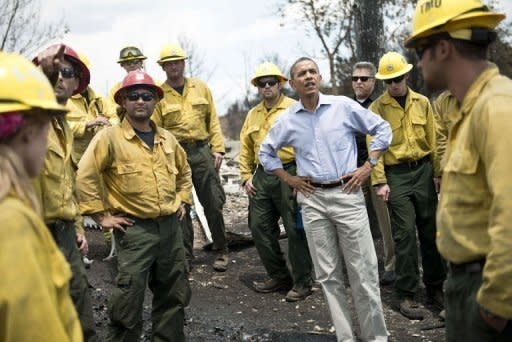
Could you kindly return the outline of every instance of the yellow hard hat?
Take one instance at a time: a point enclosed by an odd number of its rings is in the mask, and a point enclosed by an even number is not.
[[[170,43],[171,44],[165,44],[162,48],[160,52],[160,59],[157,61],[160,65],[166,62],[173,61],[184,60],[188,58],[184,51],[179,45]]]
[[[379,64],[378,71],[375,77],[380,80],[384,80],[391,79],[398,77],[407,73],[413,68],[412,64],[407,63],[406,59],[400,54],[396,52],[388,52],[380,59]]]
[[[260,64],[256,70],[256,71],[251,81],[251,82],[254,86],[258,86],[256,82],[258,78],[266,76],[273,76],[277,77],[280,81],[282,83],[286,82],[288,80],[287,79],[276,65],[270,62],[265,62],[261,64]]]
[[[140,61],[147,59],[147,57],[142,54],[141,50],[136,47],[132,46],[127,46],[120,50],[119,60],[116,62],[120,64],[124,62],[135,60],[142,60]]]
[[[0,115],[3,113],[17,111],[25,111],[37,108],[61,114],[68,112],[65,107],[57,103],[53,88],[49,81],[42,71],[29,61],[20,55],[0,52]]]
[[[484,5],[481,0],[420,0],[417,5],[413,19],[413,28],[411,36],[405,42],[405,46],[409,48],[413,48],[419,39],[440,33],[445,32],[449,33],[472,28],[478,28],[492,30],[497,26],[499,22],[505,18],[504,14],[492,12]],[[471,33],[467,34],[459,34],[453,38],[471,40]]]

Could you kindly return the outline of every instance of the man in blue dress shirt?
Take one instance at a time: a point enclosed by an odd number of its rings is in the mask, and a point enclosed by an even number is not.
[[[345,259],[354,303],[357,313],[362,339],[366,341],[387,341],[388,334],[385,323],[379,289],[377,259],[370,231],[363,193],[360,186],[368,178],[380,155],[388,148],[392,138],[390,124],[345,96],[329,96],[319,92],[321,77],[316,63],[310,58],[302,57],[293,64],[290,73],[290,84],[300,97],[300,102],[293,105],[277,119],[260,148],[259,159],[265,170],[275,174],[297,191],[297,202],[301,205],[305,231],[317,279],[321,283],[336,331],[338,341],[355,341],[351,326],[350,312],[345,298],[341,260]],[[368,159],[361,167],[357,168],[357,151],[355,135],[359,132],[373,136]],[[285,171],[277,154],[280,147],[293,146],[296,154],[297,176],[292,176]]]

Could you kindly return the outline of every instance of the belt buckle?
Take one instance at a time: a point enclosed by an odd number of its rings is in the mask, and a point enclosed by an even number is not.
[[[410,168],[414,168],[418,166],[419,164],[419,160],[415,160],[413,161],[409,161],[408,164]]]

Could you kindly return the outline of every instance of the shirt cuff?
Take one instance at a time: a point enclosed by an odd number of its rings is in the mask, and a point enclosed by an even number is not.
[[[274,158],[276,159],[271,159],[263,163],[260,158],[260,163],[262,163],[262,165],[266,173],[270,173],[274,171],[275,170],[284,168],[283,167],[283,165],[280,159],[278,158]]]
[[[82,215],[85,215],[92,214],[100,212],[104,212],[105,210],[103,203],[101,200],[93,200],[89,201],[86,201],[80,202],[80,211]]]

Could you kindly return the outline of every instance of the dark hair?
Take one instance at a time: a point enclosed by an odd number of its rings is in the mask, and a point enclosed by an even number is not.
[[[451,37],[449,33],[445,32],[428,37],[425,41],[435,42],[441,40],[446,40],[451,42],[458,53],[465,58],[475,60],[488,60],[488,47],[496,38],[496,32],[483,29],[473,28],[471,40],[464,40]]]
[[[452,43],[455,48],[460,55],[466,58],[474,60],[487,60],[488,56],[488,47],[490,43],[484,44],[481,43],[477,44],[473,43],[470,41],[455,39],[451,39]]]
[[[305,57],[301,57],[295,61],[292,65],[290,69],[290,79],[293,79],[294,75],[293,74],[294,69],[298,63],[304,62],[305,61],[309,61],[313,63],[318,71],[319,71],[319,69],[317,64],[313,59],[303,56]]]

